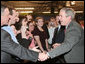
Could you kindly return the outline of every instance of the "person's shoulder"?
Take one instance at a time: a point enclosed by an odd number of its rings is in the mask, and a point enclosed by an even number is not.
[[[81,25],[76,22],[77,21],[72,21],[70,25],[69,29],[76,30],[78,31],[76,32],[80,31],[79,32],[83,31],[82,27],[80,26]]]
[[[10,36],[10,34],[5,30],[1,29],[1,36]]]
[[[76,27],[81,29],[81,25],[75,21],[73,21],[73,26],[75,26],[75,29]]]
[[[8,33],[3,29],[1,29],[1,33]]]
[[[1,29],[1,33],[6,30]]]

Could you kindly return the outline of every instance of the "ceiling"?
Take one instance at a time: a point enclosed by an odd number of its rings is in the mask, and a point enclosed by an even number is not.
[[[20,12],[21,11],[33,11],[33,13],[38,13],[47,12],[51,12],[52,13],[57,12],[63,7],[68,7],[72,8],[76,11],[84,11],[84,1],[1,1],[1,4],[5,5],[11,8],[15,8],[13,9],[18,8],[35,8],[33,9],[20,9],[22,10],[18,9],[16,10]],[[73,2],[73,6],[72,4]]]

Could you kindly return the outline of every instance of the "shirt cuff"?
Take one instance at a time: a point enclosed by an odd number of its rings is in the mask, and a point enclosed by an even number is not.
[[[47,55],[50,57],[49,53],[47,51]]]

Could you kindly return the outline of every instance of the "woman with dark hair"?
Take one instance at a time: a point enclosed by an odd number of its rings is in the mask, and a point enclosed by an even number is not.
[[[28,40],[26,36],[27,26],[27,18],[25,17],[20,17],[20,19],[18,23],[16,25],[15,23],[16,30],[17,28],[17,33],[16,37],[19,43],[25,47],[28,48],[29,44],[30,46],[31,40],[31,38],[29,43]]]
[[[27,23],[28,28],[29,27],[26,33],[27,34],[27,38],[31,38],[30,37],[32,38],[32,42],[31,43],[28,47],[30,49],[34,48],[36,44],[34,43],[36,43],[33,36],[32,31],[33,31],[35,26],[34,25],[33,21],[31,21]]]

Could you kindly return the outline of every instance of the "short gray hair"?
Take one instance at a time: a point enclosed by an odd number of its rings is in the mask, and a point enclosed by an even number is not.
[[[71,20],[73,20],[75,17],[75,13],[73,9],[71,8],[63,8],[60,10],[64,10],[66,14],[66,17],[71,16]]]

